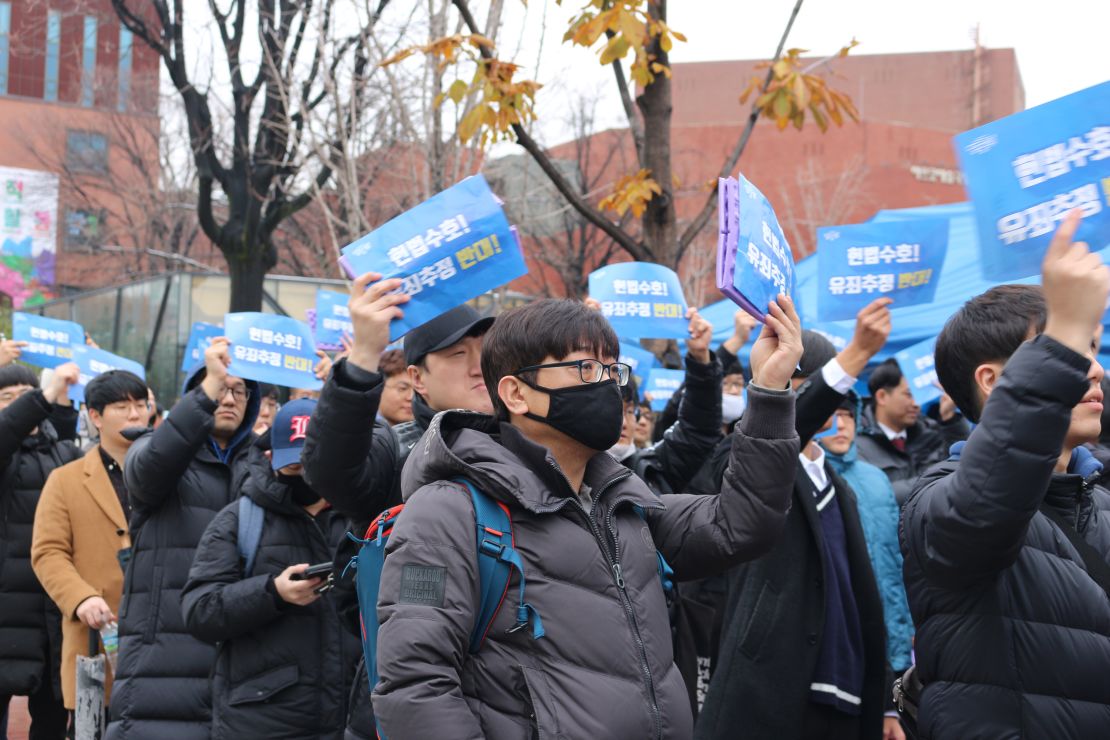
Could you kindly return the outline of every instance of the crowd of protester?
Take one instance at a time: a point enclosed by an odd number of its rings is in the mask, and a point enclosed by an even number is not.
[[[1110,736],[1110,495],[1104,487],[1103,370],[1097,362],[1110,270],[1073,237],[1077,219],[1068,217],[1044,258],[1042,286],[1002,285],[970,300],[948,320],[936,343],[936,367],[944,393],[930,409],[919,408],[897,361],[874,362],[892,332],[891,300],[881,297],[858,313],[853,335],[841,351],[802,324],[789,296],[770,303],[763,327],[738,310],[731,337],[712,349],[712,326],[691,310],[682,387],[658,414],[619,357],[619,338],[591,302],[545,299],[487,318],[464,304],[409,332],[401,349],[390,349],[390,322],[405,310],[401,282],[367,274],[353,282],[349,307],[354,336],[344,352],[317,365],[323,391],[283,389],[230,375],[231,345],[214,338],[167,414],[141,379],[118,369],[99,375],[86,385],[83,412],[92,441],[84,444],[68,391],[80,379],[75,365],[61,365],[44,381],[19,360],[21,342],[0,343],[0,703],[26,695],[33,739],[73,735],[76,663],[106,626],[118,624],[119,659],[105,682],[108,739],[238,738],[629,738],[769,739],[1090,738]],[[477,644],[472,633],[482,617],[474,502],[461,480],[497,502],[511,518],[515,576]],[[348,566],[359,536],[382,512],[400,505],[380,575],[378,614],[376,666],[365,666],[365,626]]]

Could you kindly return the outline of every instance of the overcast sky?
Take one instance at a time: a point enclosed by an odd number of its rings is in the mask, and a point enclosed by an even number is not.
[[[971,49],[974,26],[979,25],[982,44],[991,48],[1015,47],[1029,107],[1110,79],[1110,57],[1107,53],[1107,32],[1110,27],[1110,3],[1105,0],[1053,0],[1039,3],[1022,0],[932,0],[923,3],[900,0],[808,0],[802,7],[787,44],[819,54],[830,54],[854,37],[861,42],[854,52],[858,54]],[[573,94],[596,89],[606,96],[614,94],[610,72],[599,67],[589,51],[564,47],[560,42],[569,16],[583,4],[580,0],[565,0],[561,8],[552,0],[531,0],[525,12],[511,0],[505,3],[512,17],[501,40],[502,54],[520,47],[515,59],[526,67],[525,74],[547,84],[540,98],[540,116],[551,119]],[[669,4],[669,25],[689,38],[672,52],[672,62],[760,58],[770,58],[795,1],[791,0],[672,0]],[[605,108],[607,125],[620,125],[619,110],[611,98]],[[722,94],[739,93],[745,80],[722,81]],[[551,144],[561,138],[559,127],[543,126],[544,137]],[[542,45],[537,41],[547,23]]]

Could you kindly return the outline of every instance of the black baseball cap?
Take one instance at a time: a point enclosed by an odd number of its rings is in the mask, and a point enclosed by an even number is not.
[[[488,330],[494,321],[494,317],[482,317],[474,308],[467,304],[463,304],[439,316],[409,332],[404,338],[403,347],[406,364],[411,365],[417,364],[428,354],[445,349],[458,342],[465,337],[482,335]]]

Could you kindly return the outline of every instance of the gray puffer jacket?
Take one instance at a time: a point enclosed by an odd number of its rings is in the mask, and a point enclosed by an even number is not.
[[[674,662],[666,602],[657,572],[657,547],[681,580],[706,577],[770,551],[784,526],[794,479],[798,442],[794,429],[793,392],[771,392],[751,387],[749,409],[735,434],[721,496],[655,495],[629,470],[607,454],[597,454],[586,467],[584,489],[593,501],[588,514],[547,450],[523,437],[517,428],[483,415],[455,411],[439,414],[406,463],[401,487],[407,504],[390,537],[379,596],[378,669],[381,677],[373,696],[374,710],[389,740],[441,737],[500,740],[532,738],[689,738],[694,728],[687,693]],[[462,476],[510,508],[515,546],[524,562],[527,600],[541,616],[546,635],[535,640],[528,629],[507,632],[515,623],[516,577],[478,655],[468,655],[468,642],[480,600],[473,504],[463,488],[450,479]],[[432,573],[444,586],[428,599],[428,589],[404,588],[406,575],[427,578]]]

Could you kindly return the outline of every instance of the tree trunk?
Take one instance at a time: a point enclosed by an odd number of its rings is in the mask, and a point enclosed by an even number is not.
[[[265,276],[272,265],[267,264],[264,253],[257,250],[253,250],[244,255],[230,255],[226,253],[230,283],[230,295],[229,312],[261,311],[263,302],[263,289]]]
[[[657,74],[653,82],[645,87],[636,100],[644,121],[644,149],[642,166],[650,170],[650,175],[663,191],[650,200],[642,217],[643,242],[657,262],[673,269],[677,269],[677,229],[671,161],[671,133],[672,99],[671,80],[664,74]],[[652,17],[666,21],[666,0],[652,0],[648,6]],[[654,40],[649,48],[659,63],[669,66],[668,56]]]

